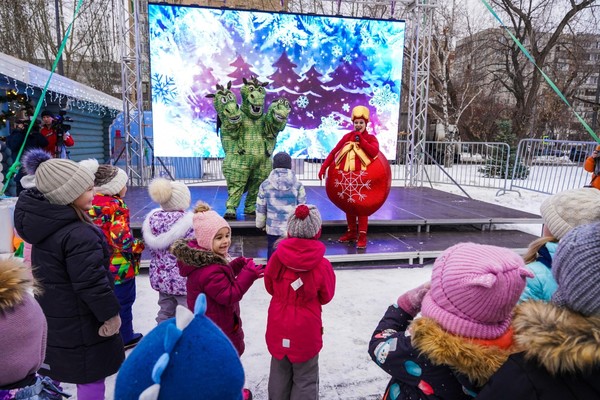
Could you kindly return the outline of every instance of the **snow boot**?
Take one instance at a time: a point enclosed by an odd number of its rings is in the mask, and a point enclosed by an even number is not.
[[[253,398],[252,392],[248,389],[247,388],[243,388],[242,393],[242,399],[245,400],[252,400]]]

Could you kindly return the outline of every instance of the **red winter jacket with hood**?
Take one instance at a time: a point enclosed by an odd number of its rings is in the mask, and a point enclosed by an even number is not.
[[[268,312],[266,339],[268,349],[272,356],[280,360],[287,356],[292,363],[304,363],[317,355],[322,347],[322,305],[326,304],[333,298],[335,290],[335,276],[330,262],[324,258],[325,246],[316,239],[287,238],[281,241],[266,267],[264,279],[266,289],[272,296]]]

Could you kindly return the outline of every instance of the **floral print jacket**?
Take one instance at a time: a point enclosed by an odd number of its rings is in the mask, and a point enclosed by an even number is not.
[[[93,200],[93,207],[89,210],[89,214],[94,224],[102,230],[112,252],[110,263],[110,271],[117,285],[134,278],[139,272],[139,265],[144,245],[142,241],[134,237],[130,227],[130,216],[129,209],[121,198],[117,195],[112,196],[100,194],[96,194]]]

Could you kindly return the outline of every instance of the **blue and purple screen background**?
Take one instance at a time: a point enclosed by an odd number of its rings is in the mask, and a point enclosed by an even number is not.
[[[272,100],[283,96],[291,102],[292,110],[286,128],[279,134],[275,152],[286,151],[295,158],[325,158],[343,135],[352,130],[351,111],[354,106],[363,105],[370,109],[372,117],[367,129],[377,136],[381,150],[388,159],[395,159],[398,127],[405,30],[405,21],[363,19],[156,4],[149,4],[149,21],[154,150],[156,156],[187,157],[223,157],[224,153],[216,129],[216,113],[207,94],[216,92],[215,85],[232,81],[232,90],[241,104],[240,88],[244,79],[256,75],[261,82],[268,82],[265,112]]]

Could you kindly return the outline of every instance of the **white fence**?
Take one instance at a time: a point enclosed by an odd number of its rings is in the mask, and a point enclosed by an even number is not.
[[[496,188],[499,192],[508,191],[528,190],[550,194],[587,185],[592,176],[582,168],[586,157],[591,154],[597,143],[530,139],[525,139],[520,142],[516,151],[513,155],[508,144],[497,142],[426,142],[422,179],[421,184],[426,185],[432,183],[456,184],[462,186]],[[178,158],[164,157],[152,167],[148,167],[148,177],[165,176],[188,183],[223,181],[222,168],[222,158]],[[293,169],[302,181],[317,181],[323,159],[293,159]],[[398,141],[396,160],[390,161],[394,186],[406,184],[406,172],[405,163],[408,146],[406,141]]]

